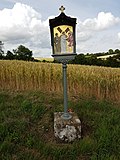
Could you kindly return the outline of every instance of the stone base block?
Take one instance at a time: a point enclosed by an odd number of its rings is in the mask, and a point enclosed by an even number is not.
[[[54,133],[56,138],[61,141],[67,142],[71,142],[75,140],[76,139],[80,139],[81,137],[81,122],[77,115],[78,114],[76,114],[73,112],[70,113],[72,117],[71,119],[67,120],[66,120],[62,118],[63,112],[55,112],[54,115]]]

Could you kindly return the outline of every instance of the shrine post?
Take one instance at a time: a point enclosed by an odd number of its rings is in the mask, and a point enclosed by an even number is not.
[[[51,55],[55,58],[54,59],[62,63],[63,73],[63,85],[64,103],[64,112],[62,116],[63,119],[67,119],[66,120],[71,118],[71,116],[68,112],[68,104],[67,87],[67,62],[70,60],[74,59],[76,55],[76,39],[75,34],[76,22],[76,18],[72,18],[68,16],[66,16],[64,12],[65,8],[62,6],[58,9],[62,12],[61,13],[59,16],[49,20],[51,35],[51,40],[52,50],[53,54]]]

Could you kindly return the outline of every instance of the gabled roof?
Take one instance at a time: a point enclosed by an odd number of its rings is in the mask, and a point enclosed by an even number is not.
[[[66,25],[75,26],[76,22],[76,18],[72,18],[68,16],[67,17],[63,11],[59,16],[54,18],[55,19],[51,19],[49,20],[49,24],[51,27],[55,27],[61,25]]]

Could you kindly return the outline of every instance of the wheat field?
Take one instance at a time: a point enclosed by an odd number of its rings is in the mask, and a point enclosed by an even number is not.
[[[0,89],[1,91],[5,90],[16,91],[35,90],[39,90],[43,92],[52,92],[61,93],[63,92],[62,81],[62,65],[60,64],[47,63],[31,62],[16,61],[15,59],[14,61],[4,60],[5,61],[0,60]],[[116,102],[120,102],[120,69],[118,68],[113,68],[101,67],[91,66],[71,65],[67,65],[67,80],[68,94],[71,95],[75,96],[77,95],[85,97],[94,97],[97,99],[102,100],[102,99]]]

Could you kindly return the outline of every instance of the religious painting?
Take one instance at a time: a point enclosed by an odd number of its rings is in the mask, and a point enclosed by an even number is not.
[[[74,41],[73,28],[72,26],[64,25],[59,25],[61,26],[54,27],[53,34],[54,32],[54,54],[64,54],[73,53],[74,51]]]

